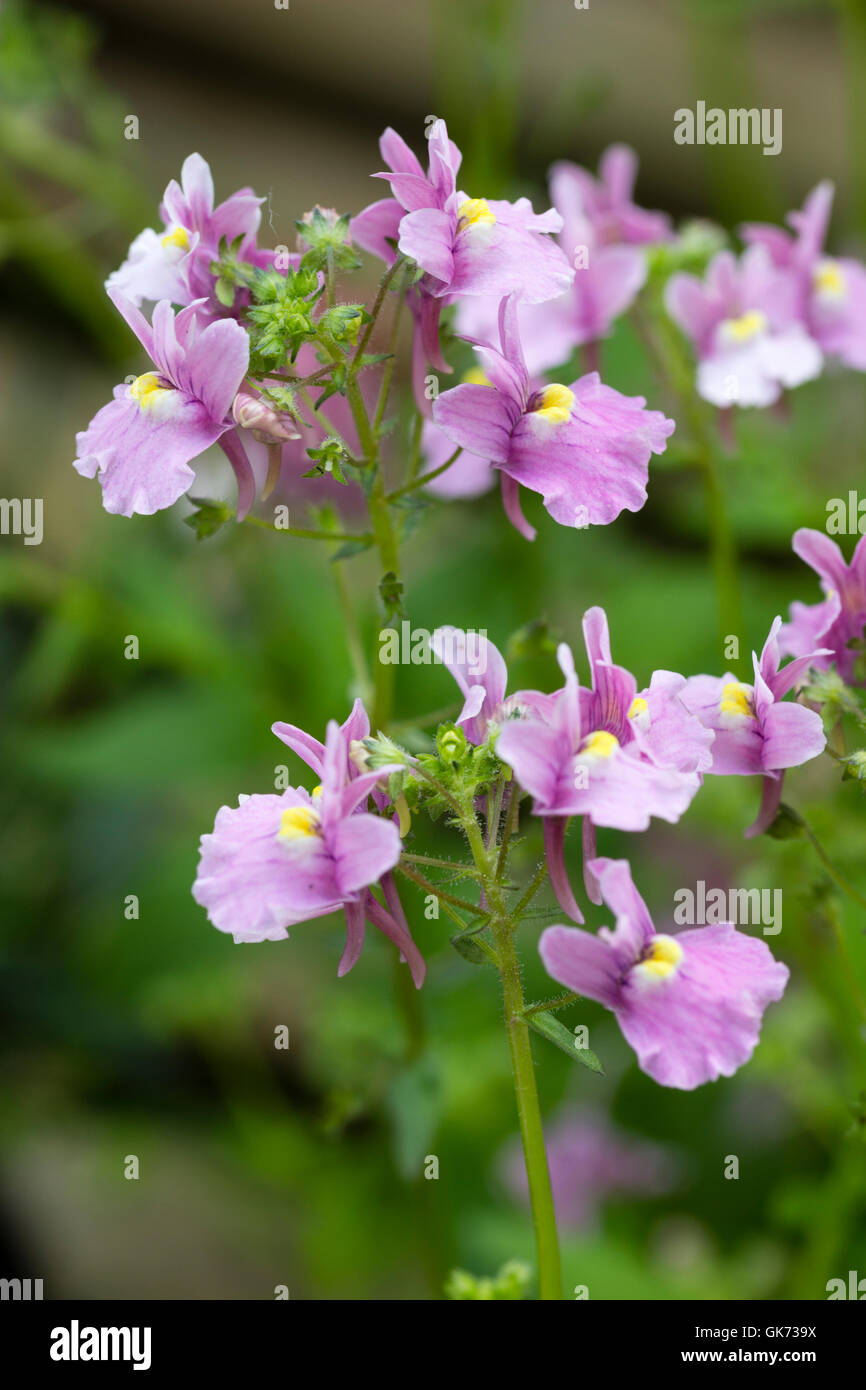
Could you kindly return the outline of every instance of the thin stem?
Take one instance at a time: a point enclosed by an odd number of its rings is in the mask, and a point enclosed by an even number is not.
[[[544,1001],[525,1007],[523,1011],[524,1018],[548,1011],[555,1011],[565,1007],[581,998],[579,994],[571,992],[548,1001]]]
[[[370,313],[370,318],[359,341],[351,364],[349,374],[351,378],[356,375],[382,308],[390,285],[396,273],[405,263],[403,256],[398,256],[393,263],[385,272],[381,278],[376,297]]]
[[[398,871],[426,892],[464,911],[479,917],[486,917],[486,911],[478,905],[449,893],[439,886],[434,884],[424,876],[409,866],[402,859],[397,866]]]
[[[500,846],[496,870],[496,881],[501,882],[504,873],[510,841],[519,817],[519,791],[514,781],[510,784],[511,790],[511,795],[506,816],[505,828]]]
[[[539,890],[547,875],[547,866],[546,859],[542,858],[534,876],[528,887],[513,911],[513,916],[519,920],[532,899]]]
[[[806,834],[815,851],[830,877],[840,889],[845,894],[861,908],[866,909],[866,899],[842,874],[837,868],[818,840],[813,830],[806,820],[800,816]]]
[[[247,515],[241,524],[254,526],[276,532],[283,535],[312,540],[349,542],[360,541],[368,543],[374,539],[370,533],[345,533],[323,530],[315,530],[296,528],[280,527],[261,518],[251,515]]]
[[[536,1242],[540,1299],[545,1301],[560,1300],[562,1296],[562,1277],[558,1237],[529,1030],[522,1015],[525,1007],[519,962],[513,940],[519,921],[518,915],[508,913],[500,880],[504,864],[503,848],[499,851],[495,872],[491,872],[492,848],[488,851],[471,804],[465,806],[461,824],[467,836],[476,866],[482,874],[482,885],[491,907],[491,925],[496,948],[496,962],[502,981],[505,1020]],[[506,831],[513,825],[514,816],[510,807]],[[512,808],[517,799],[516,790],[512,799]]]
[[[462,452],[462,448],[458,447],[445,463],[412,480],[398,489],[388,494],[388,501],[391,502],[427,484],[452,466]]]
[[[378,434],[381,427],[388,401],[396,359],[396,354],[403,309],[405,302],[405,295],[400,292],[394,313],[389,348],[389,357],[385,364],[379,395],[373,421],[373,427],[374,433]],[[401,291],[405,288],[405,278],[404,283],[400,288]]]
[[[403,850],[402,859],[411,863],[429,867],[445,869],[459,876],[468,876],[479,877],[478,870],[473,866],[452,862],[444,859],[411,853]]]
[[[542,1301],[560,1300],[562,1296],[561,1265],[557,1229],[529,1031],[522,1015],[525,1006],[519,964],[512,938],[507,930],[494,928],[502,983],[506,1026],[535,1233],[538,1263],[539,1296]]]

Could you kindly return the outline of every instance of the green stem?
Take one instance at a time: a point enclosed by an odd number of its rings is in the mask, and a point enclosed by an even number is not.
[[[324,530],[315,530],[296,528],[283,528],[256,516],[248,515],[243,519],[242,525],[249,525],[273,531],[279,534],[299,538],[335,542],[363,541],[368,543],[374,539],[370,533],[346,533]]]
[[[450,468],[463,451],[459,446],[446,462],[420,476],[415,478],[403,486],[388,495],[388,501],[393,501],[427,484],[435,478]]]
[[[439,899],[475,916],[482,917],[486,915],[485,909],[464,899],[449,893],[440,886],[434,884],[424,876],[408,865],[402,859],[397,866],[397,870],[427,893],[431,894]]]
[[[521,1015],[525,1007],[519,963],[512,938],[507,929],[494,927],[502,984],[506,1026],[535,1234],[538,1264],[539,1296],[543,1301],[562,1300],[561,1264],[555,1215],[529,1031]]]
[[[801,816],[803,827],[810,842],[830,877],[840,889],[845,894],[861,908],[866,909],[866,898],[855,888],[848,881],[836,867],[820,843],[808,822]]]
[[[500,874],[504,866],[502,849],[494,859],[493,848],[488,850],[472,806],[463,807],[461,821],[491,909],[491,926],[496,948],[496,962],[502,981],[505,1020],[519,1122],[528,1182],[538,1264],[539,1298],[545,1301],[562,1300],[562,1278],[558,1237],[529,1029],[522,1015],[525,1007],[520,968],[513,938],[520,919],[507,911]],[[513,816],[509,813],[508,826],[512,824]]]

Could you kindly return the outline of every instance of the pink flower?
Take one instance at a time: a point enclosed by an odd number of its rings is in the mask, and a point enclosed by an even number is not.
[[[324,745],[293,726],[276,724],[273,731],[321,773],[322,783],[311,794],[303,788],[289,788],[282,793],[241,797],[237,807],[221,807],[212,833],[202,836],[200,865],[192,893],[217,929],[232,935],[236,943],[286,939],[289,926],[345,909],[347,928],[346,946],[337,972],[341,977],[357,963],[364,941],[366,918],[392,939],[408,963],[417,988],[424,982],[425,966],[408,930],[391,873],[401,854],[400,832],[392,819],[366,811],[368,798],[391,768],[362,773],[351,759],[353,737],[369,727],[363,707],[358,701],[342,728],[331,720]],[[386,904],[382,905],[370,890],[381,882]]]
[[[260,221],[260,206],[263,200],[246,187],[214,208],[214,185],[209,165],[199,154],[193,153],[183,163],[180,186],[173,179],[166,188],[160,212],[164,227],[161,233],[147,228],[131,244],[126,261],[109,277],[106,287],[113,298],[117,291],[134,304],[165,299],[177,305],[187,306],[195,300],[209,301],[198,308],[200,313],[224,313],[211,299],[214,284],[211,263],[219,258],[219,244],[223,237],[229,244],[240,238],[237,258],[258,260],[263,253],[256,253],[255,240]]]
[[[775,264],[791,273],[800,294],[800,312],[810,335],[826,355],[838,356],[845,365],[866,371],[866,268],[854,259],[827,256],[824,249],[834,192],[832,183],[823,180],[807,197],[802,210],[789,213],[787,219],[795,235],[773,225],[749,224],[742,229],[744,241],[764,246]]]
[[[627,860],[595,859],[589,866],[616,921],[615,929],[603,928],[596,934],[570,926],[552,926],[543,931],[538,948],[549,975],[567,988],[601,1003],[614,1014],[627,1042],[635,1050],[640,1068],[660,1084],[687,1091],[721,1076],[731,1076],[750,1058],[758,1041],[763,1013],[770,1002],[781,998],[790,975],[786,966],[776,961],[764,942],[741,933],[730,923],[701,927],[672,935],[657,932],[645,903],[634,886]]]
[[[682,271],[671,276],[664,297],[669,314],[691,340],[698,359],[697,388],[700,395],[718,407],[771,405],[786,390],[818,376],[822,367],[822,353],[801,320],[797,285],[790,273],[774,265],[765,247],[754,245],[737,261],[729,251],[721,251],[710,263],[704,281]]]
[[[135,306],[115,289],[110,296],[152,360],[153,369],[137,377],[131,384],[116,386],[113,401],[101,409],[77,439],[76,470],[87,478],[99,477],[106,511],[123,515],[150,514],[171,506],[188,489],[195,476],[189,462],[220,440],[239,479],[238,516],[242,516],[252,501],[254,484],[249,464],[233,428],[232,404],[248,368],[249,342],[245,330],[231,319],[205,323],[199,318],[200,301],[195,301],[176,315],[165,299],[155,306],[152,327]]]
[[[531,541],[536,534],[519,509],[520,485],[542,494],[547,511],[561,524],[578,528],[612,522],[622,510],[637,511],[645,504],[649,457],[664,450],[675,425],[659,412],[646,411],[644,398],[629,398],[602,384],[597,373],[590,373],[568,386],[555,383],[534,391],[524,362],[513,296],[502,302],[500,316],[501,350],[478,346],[489,385],[462,384],[440,394],[433,405],[434,425],[465,450],[486,460],[500,472],[506,514],[521,534]]]

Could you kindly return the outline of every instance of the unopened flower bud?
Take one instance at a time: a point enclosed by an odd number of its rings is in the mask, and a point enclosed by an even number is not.
[[[258,441],[266,444],[301,438],[300,434],[290,418],[278,413],[261,398],[245,392],[239,392],[235,398],[232,411],[236,423],[243,428],[251,430]]]

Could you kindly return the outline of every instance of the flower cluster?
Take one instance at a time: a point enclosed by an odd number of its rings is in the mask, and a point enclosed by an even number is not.
[[[559,524],[579,528],[612,522],[623,510],[638,510],[646,500],[649,456],[663,451],[675,424],[588,373],[567,384],[546,382],[539,375],[583,343],[594,343],[627,308],[647,276],[645,244],[671,236],[666,216],[641,211],[632,201],[635,157],[622,146],[607,151],[598,182],[577,166],[561,164],[552,171],[551,191],[557,205],[537,214],[526,197],[512,202],[464,193],[457,187],[461,156],[441,119],[429,124],[427,170],[401,137],[389,128],[380,141],[391,195],[350,218],[316,207],[297,222],[298,251],[259,246],[261,199],[243,188],[215,207],[212,174],[199,154],[185,160],[180,185],[172,181],[164,193],[161,230],[145,229],[107,282],[108,294],[150,358],[149,369],[115,389],[114,400],[79,435],[76,469],[86,477],[99,477],[106,510],[125,515],[150,514],[170,506],[193,486],[192,464],[213,443],[220,443],[238,481],[237,518],[242,521],[260,492],[265,499],[279,486],[295,499],[302,476],[317,479],[310,491],[314,503],[338,503],[345,514],[366,490],[369,440],[359,424],[357,393],[374,399],[389,355],[365,351],[385,290],[407,306],[414,322],[413,374],[422,415],[430,416],[426,368],[450,373],[439,323],[443,307],[455,313],[461,333],[473,327],[482,363],[468,381],[436,399],[434,419],[424,418],[421,447],[432,471],[431,492],[462,497],[486,490],[497,472],[508,517],[530,540],[536,531],[524,520],[519,503],[519,487],[538,492]],[[360,267],[359,250],[380,258],[387,268],[381,291],[371,309],[358,299],[340,302],[335,289],[336,277]],[[140,309],[154,304],[151,323]]]
[[[636,156],[621,145],[604,153],[597,178],[570,162],[552,166],[547,210],[460,189],[461,156],[442,119],[428,121],[425,164],[390,127],[379,142],[389,194],[352,217],[318,205],[298,219],[296,248],[260,246],[261,199],[245,187],[217,205],[206,161],[192,154],[164,193],[160,229],[141,232],[105,288],[150,361],[78,435],[77,471],[100,482],[105,510],[128,516],[170,508],[194,484],[196,459],[219,443],[237,479],[236,518],[243,520],[257,499],[306,481],[319,506],[339,498],[344,519],[367,509],[369,529],[338,535],[327,506],[303,536],[349,542],[335,559],[376,545],[382,563],[379,595],[387,617],[402,609],[396,557],[422,487],[445,498],[481,494],[498,475],[506,517],[528,541],[537,533],[522,511],[521,488],[538,494],[553,521],[572,529],[609,524],[646,504],[650,459],[665,452],[675,421],[601,380],[598,345],[633,307],[635,324],[676,337],[671,317],[695,346],[698,393],[715,406],[773,404],[782,391],[818,375],[827,356],[866,370],[866,270],[824,252],[832,189],[822,183],[784,229],[748,224],[739,258],[705,230],[675,232],[668,217],[635,204]],[[377,702],[375,732],[360,698],[344,724],[328,723],[324,744],[291,724],[272,729],[316,774],[316,787],[289,787],[223,807],[203,842],[194,893],[215,926],[241,943],[284,939],[292,927],[342,911],[347,925],[339,975],[357,964],[368,921],[391,940],[420,988],[426,967],[406,921],[396,874],[432,892],[460,928],[451,940],[466,960],[502,962],[516,913],[505,868],[522,804],[542,825],[547,876],[561,910],[577,925],[548,926],[538,948],[551,977],[611,1010],[644,1071],[664,1085],[687,1089],[738,1069],[755,1047],[764,1010],[785,988],[788,973],[764,945],[727,922],[675,934],[654,926],[626,862],[598,855],[598,830],[641,833],[655,817],[674,824],[685,814],[707,775],[760,777],[762,806],[748,836],[774,827],[785,771],[820,755],[826,743],[821,690],[863,681],[866,563],[862,540],[849,566],[826,535],[798,530],[793,548],[820,576],[825,599],[775,619],[748,684],[734,676],[654,671],[645,684],[613,660],[606,614],[595,606],[582,619],[590,683],[581,685],[569,646],[558,646],[559,689],[509,693],[505,661],[486,638],[470,664],[460,631],[442,626],[431,637],[430,655],[450,668],[464,700],[455,723],[442,725],[427,753],[412,753],[387,736],[388,709]],[[403,483],[392,491],[383,467],[391,424],[387,412],[403,311],[411,319],[414,411]],[[413,852],[418,820],[443,816],[465,836],[474,861],[464,869],[476,898],[445,891],[420,871],[439,862]],[[612,912],[615,926],[591,933],[565,868],[566,834],[574,817],[580,818],[585,897]],[[345,279],[361,269],[361,251],[385,264],[376,297],[341,295]],[[199,535],[207,534],[233,511],[197,498]],[[372,350],[384,308],[393,310],[389,351]],[[447,390],[440,383],[472,350],[476,363]]]
[[[782,392],[820,375],[825,358],[835,358],[850,367],[866,371],[866,268],[853,259],[828,256],[824,249],[833,197],[832,184],[823,181],[811,192],[802,209],[787,216],[792,232],[771,225],[748,224],[741,229],[746,249],[738,261],[729,251],[720,252],[709,265],[704,281],[682,271],[671,277],[665,293],[669,313],[691,341],[698,358],[697,389],[705,399],[722,408],[733,406],[767,406],[778,400]]]
[[[300,729],[278,723],[273,729],[323,780],[312,794],[296,788],[220,810],[213,835],[205,835],[195,893],[216,926],[242,940],[275,939],[293,924],[344,907],[349,928],[341,975],[358,959],[366,917],[393,939],[420,986],[424,967],[406,924],[393,872],[415,861],[400,840],[420,812],[455,811],[464,830],[486,798],[488,839],[499,827],[488,806],[494,787],[505,788],[517,815],[524,794],[544,826],[547,873],[560,907],[577,923],[585,921],[565,869],[564,844],[570,818],[582,819],[585,890],[590,901],[610,907],[617,927],[596,932],[554,925],[543,931],[538,948],[550,976],[577,993],[596,1000],[612,1011],[645,1072],[664,1085],[688,1089],[736,1070],[752,1054],[766,1004],[781,997],[789,974],[762,943],[725,922],[675,934],[656,928],[633,882],[629,863],[597,856],[597,827],[640,833],[654,817],[677,823],[699,791],[704,775],[759,775],[765,788],[760,818],[747,834],[768,828],[778,811],[782,771],[818,756],[826,743],[820,714],[786,697],[803,685],[810,669],[833,654],[829,647],[810,651],[781,666],[780,617],[754,661],[754,683],[658,670],[643,688],[629,671],[613,662],[606,614],[594,607],[583,621],[591,684],[580,685],[571,651],[564,643],[557,653],[565,684],[550,694],[530,689],[510,693],[503,656],[486,637],[477,640],[470,663],[468,633],[441,627],[431,637],[432,654],[450,670],[465,700],[455,724],[440,728],[434,753],[415,757],[387,737],[370,738],[369,719],[359,701],[342,729],[332,724],[324,747]],[[481,950],[488,918],[484,872],[479,919],[469,933],[475,951]]]

